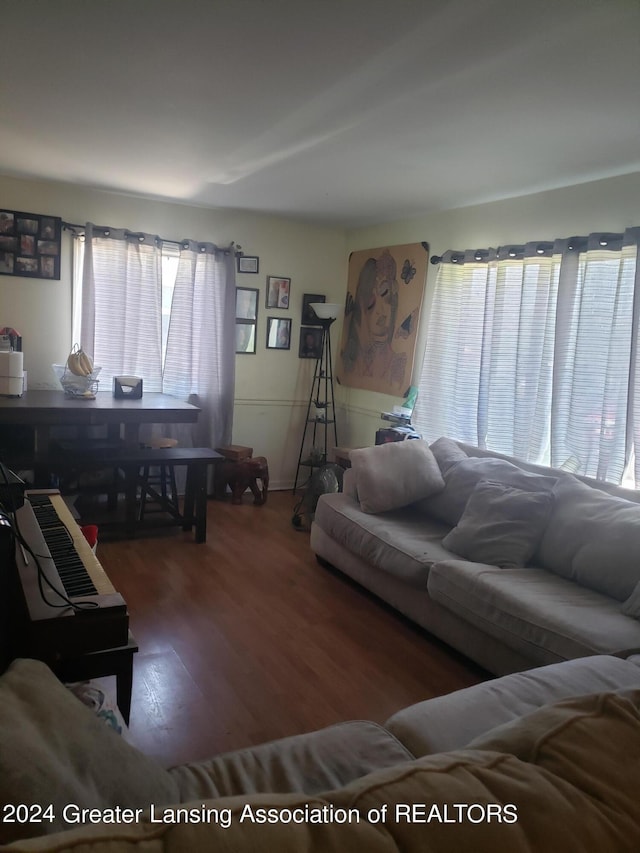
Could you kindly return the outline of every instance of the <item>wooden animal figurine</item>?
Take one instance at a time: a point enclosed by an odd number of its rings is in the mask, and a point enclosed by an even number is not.
[[[265,457],[259,456],[240,461],[225,461],[221,466],[219,484],[222,489],[222,494],[218,493],[222,497],[228,484],[232,493],[232,504],[241,504],[243,495],[249,487],[254,497],[254,505],[265,504],[267,497],[269,480],[268,463]]]

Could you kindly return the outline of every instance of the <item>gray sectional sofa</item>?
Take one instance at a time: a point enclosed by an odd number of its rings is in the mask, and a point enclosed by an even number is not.
[[[632,853],[640,848],[640,819],[637,799],[640,775],[640,660],[594,656],[500,678],[402,709],[382,725],[367,721],[350,721],[165,770],[102,723],[38,661],[16,660],[0,678],[0,795],[4,820],[0,822],[0,847],[16,853],[163,853],[213,851],[308,853],[352,853],[493,852],[503,849],[515,853],[580,851]]]
[[[625,658],[640,650],[640,493],[517,460],[442,437],[432,444],[417,440],[352,451],[343,492],[320,497],[311,530],[311,548],[320,559],[339,569],[439,638],[495,674],[503,674],[590,655],[610,654]]]

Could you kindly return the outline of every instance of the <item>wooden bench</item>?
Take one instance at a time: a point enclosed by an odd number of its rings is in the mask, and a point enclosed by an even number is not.
[[[112,484],[106,490],[123,492],[125,496],[125,522],[100,522],[100,527],[124,527],[125,536],[133,537],[138,528],[152,526],[139,520],[137,509],[137,492],[141,484],[140,471],[151,466],[161,465],[186,466],[187,472],[182,513],[170,501],[165,501],[164,509],[170,517],[164,524],[180,524],[185,531],[190,531],[195,525],[195,541],[199,543],[206,541],[207,483],[207,466],[221,462],[225,458],[212,448],[141,448],[121,447],[92,449],[84,447],[73,452],[36,453],[31,460],[36,476],[36,480],[41,482],[51,474],[77,473],[108,468],[121,470],[123,475],[121,482]],[[160,495],[153,497],[162,500]]]

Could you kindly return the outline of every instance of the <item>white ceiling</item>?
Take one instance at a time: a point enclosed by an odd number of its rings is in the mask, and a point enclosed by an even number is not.
[[[0,0],[0,173],[55,180],[197,205],[270,212],[349,227],[409,217],[432,211],[490,201],[640,170],[640,0],[215,0]]]

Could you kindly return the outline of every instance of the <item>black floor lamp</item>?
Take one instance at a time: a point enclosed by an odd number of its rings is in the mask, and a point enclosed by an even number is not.
[[[307,409],[294,486],[294,493],[297,489],[301,468],[309,468],[309,480],[315,469],[327,463],[329,433],[332,427],[334,446],[338,446],[338,441],[335,408],[330,329],[342,306],[337,303],[311,303],[310,307],[315,311],[323,331],[321,352],[316,361],[313,380]],[[312,447],[307,447],[310,439]]]

